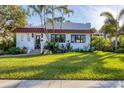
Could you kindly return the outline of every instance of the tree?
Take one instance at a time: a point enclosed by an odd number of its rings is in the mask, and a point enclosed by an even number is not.
[[[42,5],[29,5],[28,11],[29,9],[29,12],[31,8],[33,11],[31,11],[33,15],[36,14],[39,16],[41,24],[41,27],[43,27],[45,34],[48,40],[49,40],[48,36],[48,32],[46,28],[46,12],[47,8],[46,7],[48,6]]]
[[[1,33],[2,41],[4,46],[8,47],[11,40],[12,41],[13,40],[13,36],[15,36],[10,32],[17,27],[22,27],[26,25],[26,13],[22,7],[20,6],[12,5],[14,6],[0,6],[0,25],[1,29],[5,32]]]
[[[106,17],[105,22],[105,24],[111,25],[113,30],[114,29],[115,29],[114,33],[115,39],[115,50],[117,50],[118,46],[118,37],[121,32],[124,31],[124,25],[120,26],[119,24],[122,18],[124,18],[124,9],[122,9],[118,15],[118,17],[117,15],[115,19],[113,15],[111,14],[113,13],[108,12],[104,12],[99,15],[101,16],[105,16]]]
[[[67,5],[56,6],[50,5],[52,6],[48,6],[47,13],[48,17],[49,16],[47,20],[47,22],[51,24],[52,26],[53,32],[55,32],[54,28],[54,24],[57,22],[60,22],[61,23],[60,28],[62,28],[62,24],[65,19],[64,16],[67,15],[68,15],[69,18],[71,12],[72,14],[73,12],[73,11],[69,9]],[[56,17],[57,12],[61,13],[59,14],[61,15]]]
[[[53,32],[55,33],[54,25],[55,23],[54,17],[55,19],[55,13],[58,8],[57,7],[53,5],[50,5],[48,6],[47,7],[46,13],[47,17],[47,22],[51,24],[52,26]]]
[[[96,28],[94,27],[90,29],[92,30],[91,31],[95,33],[96,32],[97,32]]]
[[[62,26],[65,19],[64,16],[68,15],[66,16],[70,17],[71,12],[73,15],[74,11],[70,9],[69,9],[67,5],[62,5],[58,7],[59,12],[60,10],[61,15],[62,16],[58,18],[61,24],[60,27],[61,30],[62,28]]]
[[[43,11],[44,5],[29,5],[29,9],[30,9],[34,10],[32,11],[32,15],[37,14],[39,17],[40,18],[41,26],[43,26]]]
[[[105,40],[107,37],[108,34],[110,38],[110,39],[114,36],[114,32],[116,32],[116,31],[115,27],[111,24],[105,24],[101,27],[100,32],[102,32],[104,34]]]

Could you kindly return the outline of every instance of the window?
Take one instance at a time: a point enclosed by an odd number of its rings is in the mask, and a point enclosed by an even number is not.
[[[30,34],[27,34],[27,41],[30,41]]]
[[[84,35],[71,35],[71,42],[74,43],[85,43],[86,41],[86,36]]]
[[[51,34],[51,40],[57,42],[65,42],[65,35],[63,34]]]

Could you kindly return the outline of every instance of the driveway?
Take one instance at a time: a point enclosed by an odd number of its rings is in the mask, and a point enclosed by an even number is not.
[[[124,86],[124,81],[106,81],[102,80],[104,81],[100,80],[101,81],[95,80],[0,80],[0,88],[123,88]]]

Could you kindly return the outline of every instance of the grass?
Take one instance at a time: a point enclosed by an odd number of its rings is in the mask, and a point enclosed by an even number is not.
[[[124,79],[124,54],[119,54],[106,52],[96,51],[97,52],[89,53],[68,53],[62,54],[46,55],[28,56],[20,57],[4,58],[0,58],[0,79],[46,79],[44,80],[51,79],[80,79],[80,80],[84,79],[97,80],[102,79],[107,80]]]

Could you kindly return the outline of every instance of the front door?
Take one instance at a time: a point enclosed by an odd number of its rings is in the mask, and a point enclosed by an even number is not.
[[[40,39],[40,35],[36,35],[35,44],[35,49],[40,49],[41,47]]]

